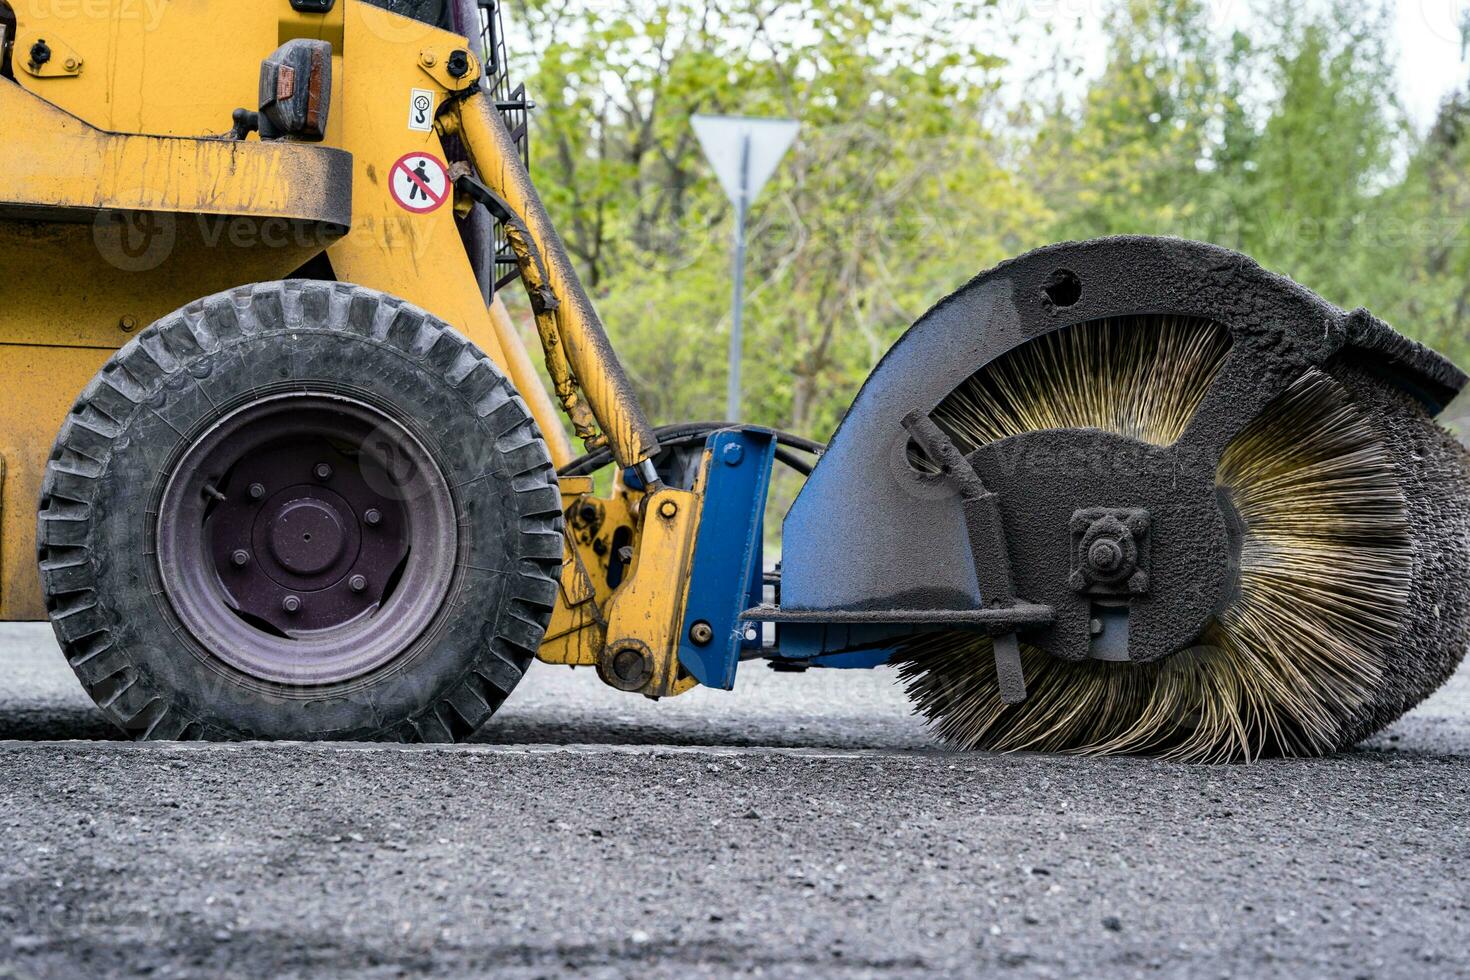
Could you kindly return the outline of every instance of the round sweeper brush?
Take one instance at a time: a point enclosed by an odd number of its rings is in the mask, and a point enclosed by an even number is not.
[[[895,659],[917,707],[942,738],[960,747],[993,750],[1155,755],[1178,760],[1217,762],[1271,755],[1317,755],[1347,747],[1391,722],[1442,684],[1465,652],[1466,600],[1458,584],[1470,576],[1470,476],[1462,448],[1411,398],[1362,367],[1343,364],[1307,371],[1234,437],[1218,460],[1214,484],[1228,528],[1231,584],[1200,637],[1181,637],[1181,652],[1147,663],[1062,659],[1023,641],[1020,652],[1029,696],[1020,704],[1003,703],[990,639],[971,632],[930,633],[910,640]],[[1043,430],[1099,430],[1165,448],[1181,438],[1230,351],[1230,334],[1207,321],[1168,315],[1095,321],[1045,335],[990,363],[960,386],[931,415],[961,452]]]

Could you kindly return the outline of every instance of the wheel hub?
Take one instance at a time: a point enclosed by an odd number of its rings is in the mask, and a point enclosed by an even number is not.
[[[284,632],[330,629],[353,621],[379,607],[409,551],[408,524],[401,504],[364,470],[361,460],[342,453],[320,436],[305,436],[247,454],[230,470],[228,488],[246,487],[245,492],[228,492],[210,515],[206,528],[210,550],[221,573],[219,581],[236,610]],[[237,558],[242,549],[251,557],[243,565]]]
[[[265,522],[269,530],[270,552],[284,567],[295,574],[308,576],[318,574],[337,563],[345,551],[347,535],[343,520],[336,507],[325,501],[306,498],[291,500],[272,518]]]
[[[288,395],[251,405],[218,424],[186,452],[166,492],[158,524],[160,569],[169,599],[193,636],[221,659],[261,679],[321,683],[351,679],[387,662],[412,642],[435,614],[453,574],[456,529],[451,492],[421,444],[375,408],[328,396]]]

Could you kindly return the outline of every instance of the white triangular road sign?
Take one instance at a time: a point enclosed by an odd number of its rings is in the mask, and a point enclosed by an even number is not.
[[[743,199],[747,205],[757,197],[787,152],[799,129],[799,123],[794,120],[745,117],[696,115],[690,120],[702,147],[727,195],[737,207]]]

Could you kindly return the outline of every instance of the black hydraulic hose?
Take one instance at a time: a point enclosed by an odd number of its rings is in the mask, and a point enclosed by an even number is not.
[[[803,476],[810,476],[813,469],[812,464],[802,459],[786,448],[778,444],[774,454],[776,460]]]
[[[795,434],[771,429],[777,443],[776,458],[802,475],[810,475],[813,466],[790,451],[795,450],[819,456],[826,450],[824,444]],[[661,426],[654,430],[660,444],[665,447],[705,441],[712,432],[739,427],[725,422],[691,422]],[[605,448],[574,459],[559,470],[559,476],[585,476],[597,471],[613,462],[612,454]]]

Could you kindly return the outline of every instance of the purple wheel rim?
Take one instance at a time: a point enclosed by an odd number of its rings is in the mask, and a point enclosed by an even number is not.
[[[367,403],[327,393],[291,392],[255,401],[224,417],[183,452],[160,501],[157,532],[158,566],[164,593],[183,626],[203,650],[242,673],[266,682],[290,685],[339,684],[361,678],[412,652],[437,618],[451,589],[458,543],[454,496],[432,456],[406,428]]]

